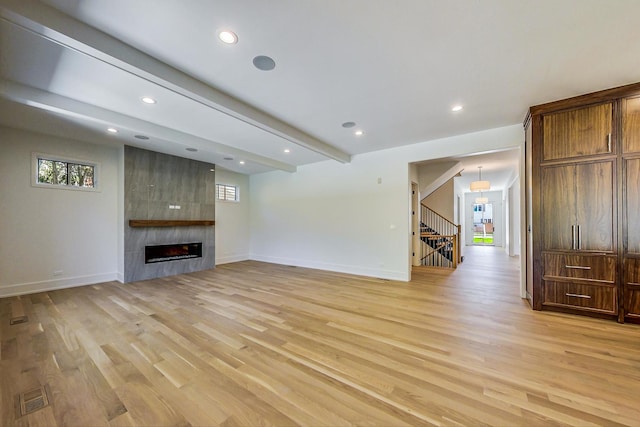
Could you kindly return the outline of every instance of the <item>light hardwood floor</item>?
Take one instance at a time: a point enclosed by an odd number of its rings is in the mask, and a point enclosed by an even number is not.
[[[410,284],[257,262],[244,262],[220,266],[214,270],[128,284],[108,283],[0,300],[1,426],[124,425],[318,426],[519,425],[640,425],[640,326],[582,317],[533,311],[519,298],[518,261],[507,257],[499,248],[469,248],[465,262],[455,271],[417,269]],[[45,386],[50,405],[27,415],[16,418],[15,395]],[[28,315],[27,323],[10,325],[10,319]]]

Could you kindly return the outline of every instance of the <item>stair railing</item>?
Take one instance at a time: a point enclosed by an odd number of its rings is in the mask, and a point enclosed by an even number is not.
[[[450,221],[431,209],[425,205],[421,203],[420,222],[420,238],[422,242],[422,246],[421,264],[426,265],[444,267],[456,268],[458,263],[461,262],[460,247],[460,226]]]

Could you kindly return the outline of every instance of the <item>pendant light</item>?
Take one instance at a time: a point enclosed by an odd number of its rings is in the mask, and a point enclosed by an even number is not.
[[[477,197],[475,200],[475,203],[478,204],[487,204],[489,201],[487,197],[482,197],[482,192],[480,193],[481,197]]]
[[[490,182],[488,181],[483,181],[481,176],[481,172],[482,166],[478,166],[479,172],[479,179],[476,181],[471,182],[470,187],[470,191],[475,192],[479,192],[486,191],[490,190]]]

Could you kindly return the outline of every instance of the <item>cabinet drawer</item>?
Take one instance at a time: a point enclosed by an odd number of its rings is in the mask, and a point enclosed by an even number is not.
[[[550,281],[544,281],[544,305],[564,306],[592,311],[596,311],[605,312],[613,314],[617,313],[616,291],[615,287],[603,285],[590,285],[574,283]]]
[[[604,255],[580,255],[556,254],[546,253],[544,256],[544,274],[545,278],[556,277],[603,281],[613,283],[615,282],[616,268],[616,256]]]

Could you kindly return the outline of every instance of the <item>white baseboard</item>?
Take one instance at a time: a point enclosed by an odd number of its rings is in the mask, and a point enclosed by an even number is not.
[[[236,262],[245,261],[250,259],[249,255],[247,254],[243,254],[241,255],[234,255],[228,256],[216,257],[215,264],[218,265]]]
[[[252,260],[277,264],[316,269],[363,276],[392,280],[403,281],[407,282],[410,280],[408,270],[407,272],[369,268],[369,267],[324,263],[306,260],[294,259],[251,254],[250,259]]]
[[[0,285],[0,298],[29,294],[54,290],[107,282],[116,280],[120,281],[118,277],[118,273],[114,272],[94,275],[71,277],[37,282],[7,285]]]

